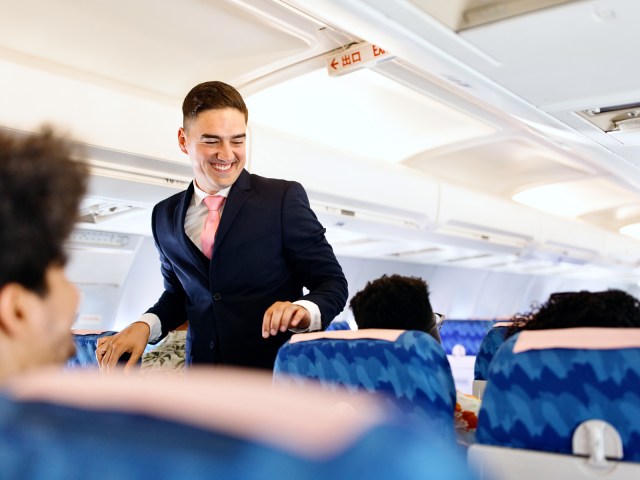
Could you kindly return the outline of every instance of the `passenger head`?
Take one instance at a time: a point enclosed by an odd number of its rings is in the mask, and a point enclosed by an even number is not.
[[[429,291],[426,283],[422,278],[402,276],[394,274],[389,276],[385,275],[366,284],[365,288],[354,295],[350,302],[350,307],[353,312],[355,321],[359,329],[374,328],[391,329],[418,330],[428,333],[440,341],[438,330],[429,298]]]
[[[0,233],[0,378],[20,370],[47,363],[62,363],[75,352],[70,328],[74,320],[78,303],[77,292],[64,275],[66,257],[63,244],[77,219],[78,205],[85,192],[88,172],[85,164],[72,159],[69,144],[54,137],[50,130],[46,129],[38,134],[19,137],[0,132],[0,222],[2,226]]]
[[[246,165],[246,129],[248,117],[248,110],[239,92],[231,86],[219,81],[212,81],[199,84],[188,93],[183,103],[183,124],[178,133],[179,146],[183,153],[188,154],[194,172],[195,184],[203,191],[212,195],[234,184]]]
[[[547,302],[523,315],[517,315],[513,318],[514,324],[508,332],[508,336],[522,330],[533,330],[583,327],[636,328],[640,327],[640,302],[634,297],[623,291],[612,289],[607,291],[595,292],[584,291],[576,292],[565,292],[552,294]]]

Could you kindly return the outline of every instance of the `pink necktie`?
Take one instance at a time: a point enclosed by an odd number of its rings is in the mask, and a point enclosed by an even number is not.
[[[201,244],[203,253],[211,260],[215,235],[219,224],[220,218],[219,211],[226,197],[215,195],[217,196],[206,196],[203,200],[209,210],[201,236]]]

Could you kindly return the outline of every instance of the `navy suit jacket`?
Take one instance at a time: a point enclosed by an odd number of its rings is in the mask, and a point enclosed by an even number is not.
[[[216,237],[210,262],[187,236],[184,230],[185,216],[193,194],[193,183],[187,190],[166,199],[155,206],[152,216],[152,230],[160,257],[165,289],[158,302],[147,312],[156,314],[161,319],[163,336],[187,320],[189,324],[186,348],[186,363],[211,363],[266,368],[272,369],[278,349],[291,335],[288,331],[266,339],[262,338],[263,314],[274,301],[292,301],[303,299],[314,302],[320,309],[323,329],[344,308],[348,294],[347,282],[331,248],[324,235],[325,231],[310,208],[306,193],[300,183],[261,177],[243,171],[229,191]],[[303,296],[303,286],[310,292]]]

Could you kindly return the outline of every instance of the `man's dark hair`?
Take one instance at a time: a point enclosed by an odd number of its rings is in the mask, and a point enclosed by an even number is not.
[[[85,164],[72,159],[71,148],[68,142],[55,137],[50,128],[43,128],[39,134],[20,136],[0,132],[0,288],[8,283],[16,282],[40,294],[46,294],[45,272],[50,265],[65,265],[66,257],[63,244],[78,217],[78,205],[86,190],[88,171]]]
[[[245,121],[248,121],[248,110],[240,93],[233,87],[225,83],[218,81],[210,81],[199,84],[192,88],[185,98],[182,106],[183,118],[183,128],[189,119],[195,119],[201,112],[209,110],[231,108],[235,109],[243,113],[245,117]]]
[[[611,289],[606,291],[596,292],[583,291],[575,292],[564,292],[552,294],[546,303],[534,308],[528,313],[516,315],[513,319],[513,324],[506,334],[509,336],[521,330],[534,330],[585,327],[619,327],[636,328],[640,327],[640,302],[636,298],[621,290]]]
[[[423,279],[416,277],[408,277],[395,274],[389,276],[385,275],[367,283],[364,289],[354,295],[349,304],[359,329],[372,328],[378,328],[412,330],[419,330],[430,334],[435,325],[427,284]]]

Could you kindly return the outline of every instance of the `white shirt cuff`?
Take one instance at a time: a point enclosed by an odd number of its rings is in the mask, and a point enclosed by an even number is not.
[[[150,313],[145,313],[136,321],[145,323],[150,327],[150,333],[148,343],[153,343],[158,341],[162,334],[161,322],[158,316],[154,314]]]
[[[305,333],[307,332],[321,330],[322,326],[321,321],[321,316],[319,308],[316,304],[310,301],[306,300],[299,300],[292,303],[303,307],[310,312],[311,318],[309,327],[305,329],[297,328],[290,328],[289,331],[296,333]]]

